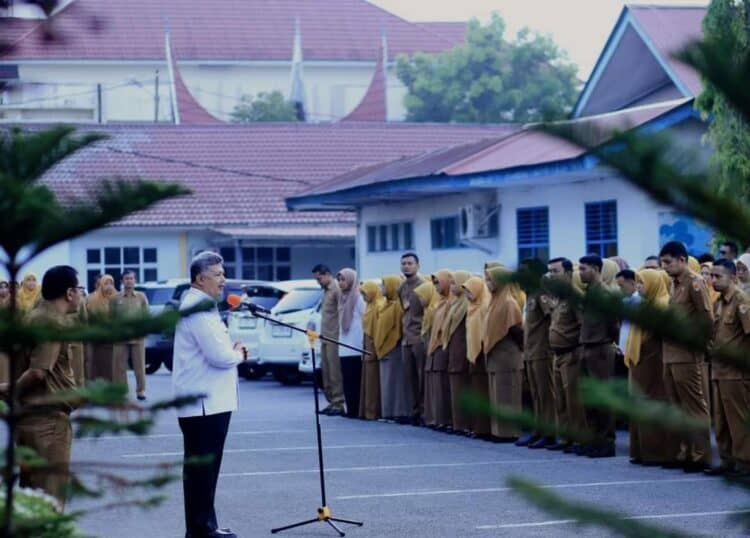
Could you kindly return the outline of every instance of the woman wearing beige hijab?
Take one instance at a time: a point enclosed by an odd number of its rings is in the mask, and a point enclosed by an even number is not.
[[[750,294],[750,253],[745,253],[740,256],[736,262],[738,286],[747,294]]]
[[[16,295],[16,304],[21,313],[25,314],[32,310],[41,299],[41,286],[38,285],[37,276],[33,273],[27,273],[24,277],[20,287],[18,289]]]
[[[423,341],[424,349],[427,350],[429,346],[436,308],[441,301],[441,297],[431,279],[428,279],[414,289],[414,293],[420,301],[423,311],[422,325],[420,335]],[[430,416],[431,407],[425,407],[423,414],[419,419],[422,425],[426,425],[425,417]],[[431,364],[426,364],[425,371],[423,371],[423,376],[429,376],[428,366],[431,370]],[[425,400],[426,402],[429,395],[426,395]]]
[[[473,276],[463,285],[468,301],[465,325],[466,331],[466,358],[469,364],[470,390],[473,396],[489,402],[489,383],[485,357],[482,347],[482,336],[484,319],[489,302],[490,294],[483,278]],[[470,428],[473,437],[487,440],[491,439],[490,419],[485,413],[475,413],[470,416]]]
[[[89,362],[87,370],[87,379],[92,380],[100,378],[107,381],[127,384],[126,368],[116,368],[114,361],[114,343],[93,343],[91,347],[91,351],[88,355]],[[87,298],[86,309],[89,316],[94,317],[109,316],[111,300],[117,295],[113,277],[105,273],[98,281],[96,290]],[[123,380],[123,371],[125,376]]]
[[[469,418],[463,410],[460,401],[462,396],[470,387],[469,364],[466,358],[467,353],[466,344],[466,316],[469,304],[463,285],[472,277],[468,271],[455,271],[452,276],[451,287],[452,301],[446,323],[446,330],[444,347],[448,353],[448,374],[450,387],[452,426],[454,433],[468,434],[471,430]]]
[[[425,369],[425,422],[427,426],[442,430],[446,430],[452,427],[450,388],[448,376],[448,352],[443,346],[445,339],[446,324],[450,307],[450,289],[452,274],[449,270],[442,270],[432,275],[432,282],[436,289],[439,299],[434,314],[426,356]]]
[[[381,403],[381,415],[384,420],[391,420],[404,424],[411,422],[412,401],[405,368],[402,358],[401,349],[403,311],[398,293],[403,278],[396,275],[382,277],[382,288],[385,299],[378,309],[374,341],[380,369]]]
[[[522,351],[523,344],[522,311],[509,286],[503,279],[511,273],[506,267],[494,267],[485,271],[485,279],[491,294],[490,303],[485,317],[482,342],[487,359],[487,367],[489,382],[490,401],[493,407],[501,407],[521,412],[522,407],[523,360]],[[491,422],[493,439],[499,442],[516,442],[521,430],[515,425],[493,418]]]
[[[337,273],[336,277],[341,293],[339,304],[339,325],[340,329],[339,342],[358,348],[363,344],[362,319],[365,307],[364,301],[358,289],[357,274],[355,270],[348,268],[343,268]],[[359,402],[362,365],[362,355],[358,352],[339,346],[339,352],[346,407],[346,418],[357,418],[359,413]]]
[[[363,341],[363,348],[371,354],[364,355],[362,365],[362,374],[360,386],[359,413],[360,419],[375,420],[380,418],[381,410],[380,380],[378,359],[375,350],[374,338],[376,327],[378,310],[385,301],[377,281],[366,281],[360,287],[360,292],[366,304],[365,310],[362,317]]]
[[[662,342],[660,338],[645,331],[635,325],[631,325],[624,353],[625,364],[629,371],[629,385],[631,390],[652,400],[667,402],[668,399],[663,380]],[[652,466],[668,463],[677,448],[671,435],[662,429],[641,425],[636,422],[630,422],[630,463]],[[636,273],[637,288],[643,303],[656,308],[667,309],[669,304],[669,279],[664,277],[665,272],[653,269],[643,269]]]

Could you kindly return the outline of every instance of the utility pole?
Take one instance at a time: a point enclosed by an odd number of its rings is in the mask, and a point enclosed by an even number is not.
[[[160,101],[159,92],[159,71],[160,70],[156,69],[155,76],[154,102],[155,113],[154,120],[155,124],[159,122],[159,99]]]
[[[97,121],[99,124],[103,123],[102,102],[102,84],[98,83],[96,87],[97,91]]]

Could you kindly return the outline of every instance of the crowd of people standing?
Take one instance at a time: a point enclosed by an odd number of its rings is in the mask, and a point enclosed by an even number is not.
[[[714,474],[750,472],[750,375],[728,364],[710,361],[712,349],[750,346],[750,253],[739,256],[735,243],[723,243],[716,260],[710,253],[694,259],[681,242],[670,242],[635,271],[620,257],[583,256],[577,263],[560,256],[549,261],[525,260],[528,268],[545,274],[539,284],[524,290],[511,277],[513,270],[497,262],[487,262],[482,272],[440,270],[428,276],[420,274],[419,256],[411,251],[401,257],[401,273],[359,283],[353,269],[343,269],[335,275],[323,264],[312,269],[323,290],[322,334],[355,345],[360,342],[366,353],[358,355],[325,342],[321,349],[323,386],[329,404],[321,413],[415,425],[493,442],[599,458],[615,457],[616,420],[612,412],[583,404],[579,388],[582,376],[607,381],[626,368],[631,391],[647,398],[673,404],[706,426],[684,435],[633,422],[630,426],[630,463]],[[712,328],[707,349],[687,349],[625,320],[612,320],[584,309],[586,294],[612,294],[633,305],[643,303],[659,309],[674,307],[699,327]],[[493,415],[466,412],[461,400],[467,392],[488,400],[494,408],[520,412],[528,406],[542,426],[539,431],[523,432],[516,421],[505,421]],[[721,463],[711,467],[710,426],[714,426]],[[552,281],[564,284],[574,295],[556,294]]]

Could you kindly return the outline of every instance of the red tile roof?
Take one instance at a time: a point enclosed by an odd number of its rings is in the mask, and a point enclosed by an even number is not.
[[[454,46],[461,35],[452,27],[445,37],[439,33],[441,26],[413,24],[362,0],[94,0],[76,0],[53,17],[53,23],[62,40],[55,43],[45,42],[43,26],[34,20],[33,30],[24,38],[18,39],[32,27],[29,22],[0,19],[0,36],[12,31],[16,47],[2,59],[27,60],[163,60],[163,35],[166,18],[172,31],[174,51],[182,60],[276,60],[287,61],[291,59],[295,17],[300,19],[304,60],[373,61],[377,58],[376,44],[383,30],[387,33],[392,53],[441,52]]]
[[[179,68],[177,64],[177,60],[173,51],[171,54],[172,63],[171,68],[173,73],[176,98],[177,115],[180,124],[207,124],[224,123],[224,122],[210,114],[193,96],[184,81]]]
[[[129,217],[119,224],[134,226],[184,226],[223,227],[232,225],[257,226],[350,223],[355,220],[353,214],[340,212],[296,213],[286,210],[285,198],[358,166],[396,159],[401,156],[496,136],[509,132],[513,127],[436,124],[364,123],[348,122],[333,124],[298,124],[200,125],[86,126],[81,129],[105,131],[111,139],[72,156],[50,172],[45,180],[63,200],[86,198],[102,178],[115,176],[177,181],[192,189],[192,195],[163,202],[151,209]]]
[[[292,206],[295,198],[329,194],[365,186],[406,179],[477,174],[543,164],[571,159],[584,155],[588,150],[530,126],[520,131],[480,140],[465,144],[425,151],[406,157],[349,171],[318,186],[306,190],[291,198]],[[560,123],[571,127],[577,135],[585,138],[590,145],[597,145],[606,141],[614,130],[625,130],[642,125],[690,102],[690,98],[582,118]]]
[[[682,50],[691,43],[702,38],[702,21],[706,14],[706,7],[670,6],[634,5],[627,5],[630,11],[640,27],[644,30],[662,57],[680,80],[694,96],[698,96],[702,91],[702,84],[700,76],[695,70],[671,56]]]

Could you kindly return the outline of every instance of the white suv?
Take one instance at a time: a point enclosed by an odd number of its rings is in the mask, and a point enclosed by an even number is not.
[[[269,368],[275,379],[284,384],[296,384],[302,380],[302,375],[299,370],[299,364],[309,350],[309,343],[306,335],[288,328],[264,320],[259,322],[259,363]],[[297,327],[306,331],[311,317],[317,310],[322,298],[322,290],[315,280],[304,280],[287,283],[290,291],[271,309],[271,316],[283,322]]]

